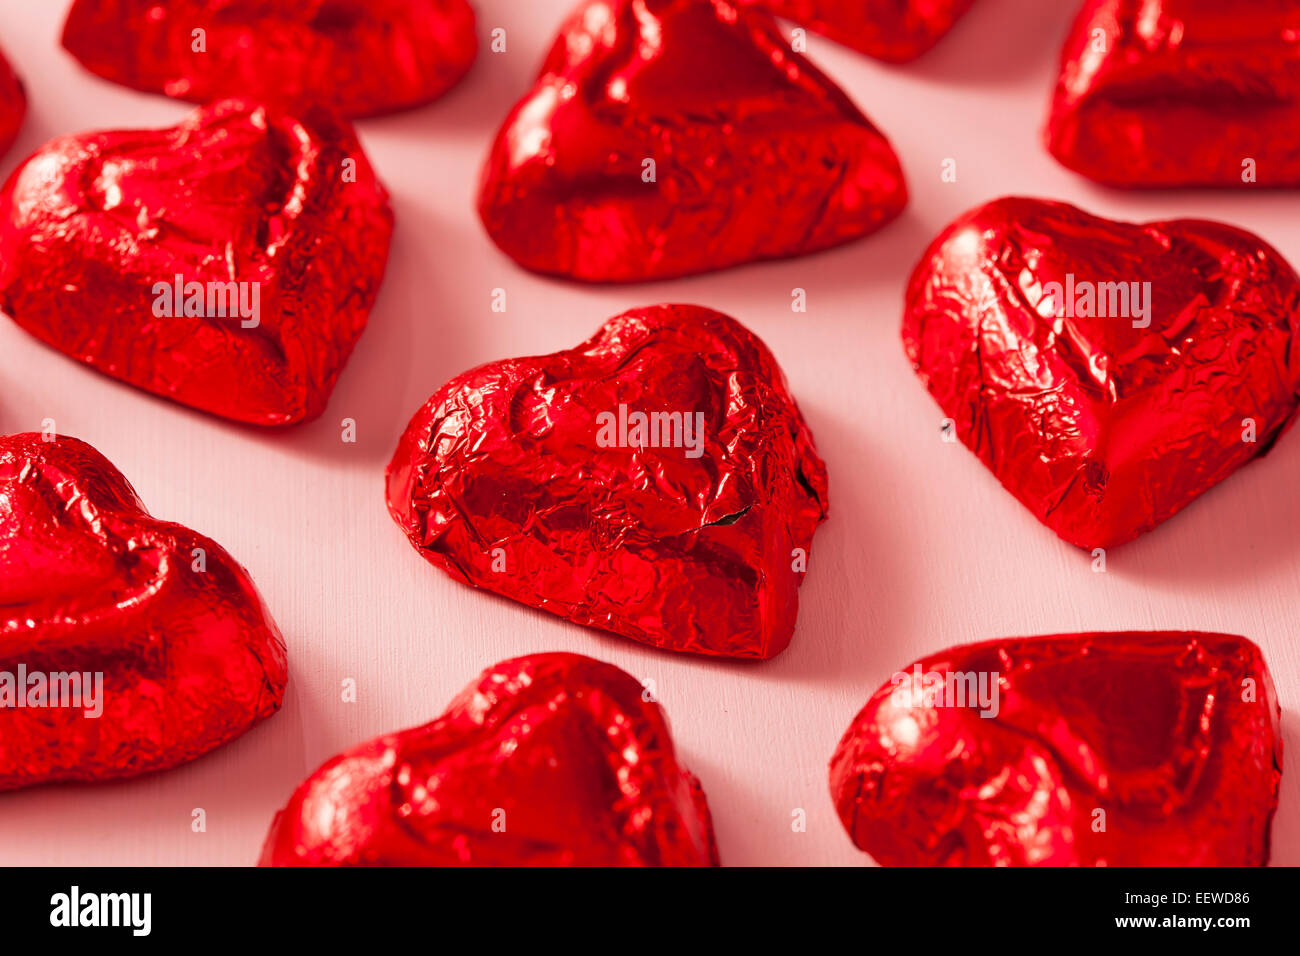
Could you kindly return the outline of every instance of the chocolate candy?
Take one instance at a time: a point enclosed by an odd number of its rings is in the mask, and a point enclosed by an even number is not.
[[[1271,246],[1250,233],[1220,223],[1190,220],[1132,224],[1097,218],[1063,203],[1008,197],[975,209],[950,224],[926,251],[908,286],[902,333],[907,355],[961,438],[1032,513],[1065,540],[1088,550],[1120,544],[1160,523],[1244,464],[1267,451],[1294,419],[1300,403],[1300,283],[1295,272]]]
[[[191,0],[74,0],[64,28],[63,46],[91,72],[124,86],[202,103],[230,96],[289,105],[303,98],[319,99],[349,116],[373,115],[421,105],[440,97],[467,72],[477,52],[474,12],[465,0]]]
[[[282,425],[318,416],[367,319],[385,268],[393,220],[386,196],[348,123],[321,106],[294,115],[233,99],[200,109],[173,129],[82,134],[53,140],[17,169],[0,192],[0,305],[19,325],[56,349],[103,372],[163,397],[231,419],[259,425]]]
[[[1048,148],[1061,163],[1091,179],[1115,186],[1300,186],[1300,6],[1292,0],[1253,0],[1248,4],[1228,4],[1218,0],[1090,0],[1083,5],[1066,42],[1047,132]]]
[[[973,4],[974,0],[753,0],[779,15],[794,21],[849,47],[886,61],[901,62],[912,60],[929,50]]]
[[[0,157],[6,152],[16,139],[26,112],[27,102],[23,85],[2,53],[0,53]]]
[[[185,763],[235,738],[279,709],[287,677],[284,642],[246,571],[216,543],[184,527],[152,518],[120,472],[88,444],[71,438],[24,434],[0,437],[0,790],[58,781],[91,781],[128,777]]]
[[[678,762],[663,711],[635,679],[611,665],[573,654],[549,653],[508,660],[489,668],[454,700],[442,716],[424,726],[377,738],[330,759],[297,789],[286,808],[276,816],[262,852],[261,865],[315,865],[705,866],[719,863],[708,808],[700,783]]]
[[[846,732],[830,764],[830,785],[837,812],[856,845],[885,865],[1263,866],[1269,856],[1269,826],[1277,805],[1282,755],[1279,703],[1259,648],[1241,636],[1192,632],[1125,632],[1010,639],[953,647],[908,666],[877,691]]]
[[[717,0],[598,0],[587,3],[563,26],[534,87],[510,114],[496,139],[483,174],[478,208],[489,235],[512,259],[529,269],[595,283],[671,278],[756,260],[795,256],[837,245],[872,232],[901,213],[908,197],[899,163],[888,142],[844,93],[790,46],[768,14]]]
[[[388,510],[422,556],[457,579],[589,626],[598,627],[662,648],[728,657],[769,658],[789,643],[813,532],[827,514],[827,479],[824,465],[773,356],[755,336],[731,318],[698,306],[663,305],[629,311],[607,322],[592,338],[568,352],[492,363],[459,376],[440,388],[410,422],[387,469]]]

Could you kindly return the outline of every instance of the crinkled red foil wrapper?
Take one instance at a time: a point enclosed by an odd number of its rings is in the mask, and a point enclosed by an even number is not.
[[[466,0],[75,0],[64,25],[63,46],[91,72],[127,87],[202,103],[231,96],[288,104],[304,97],[318,98],[352,117],[392,112],[432,101],[456,84],[469,69],[477,53],[474,12]],[[197,49],[196,30],[202,30],[202,49]]]
[[[788,646],[813,533],[827,513],[827,476],[812,437],[772,354],[754,335],[730,317],[696,306],[662,305],[629,311],[608,321],[593,337],[570,351],[485,365],[449,381],[414,415],[387,469],[389,511],[422,556],[455,578],[571,620],[666,649],[737,658],[770,658]],[[609,447],[618,436],[598,425],[602,415],[621,416],[620,405],[631,413],[677,413],[703,425],[698,458],[646,435]]]
[[[325,107],[311,106],[293,115],[245,101],[227,100],[198,110],[176,127],[161,130],[90,133],[54,139],[16,170],[0,192],[0,307],[31,334],[78,361],[152,393],[217,415],[256,425],[283,425],[318,416],[364,327],[385,270],[393,220],[387,196],[347,122]],[[260,299],[259,325],[247,328],[241,315],[158,316],[156,283],[174,284],[177,274],[187,283],[243,283],[250,305],[254,287]]]
[[[1256,866],[1268,860],[1270,823],[1277,805],[1282,759],[1280,706],[1259,647],[1242,637],[1198,632],[1125,632],[1010,639],[953,647],[911,665],[875,693],[844,736],[830,764],[831,792],[841,819],[856,845],[885,865]],[[986,717],[957,694],[936,689],[951,676],[985,675],[999,684],[997,715]]]
[[[975,0],[751,0],[777,14],[854,49],[885,61],[906,63],[926,52],[938,42],[973,4]]]
[[[717,866],[718,856],[704,792],[697,780],[678,762],[664,713],[635,679],[613,666],[574,654],[548,653],[508,660],[488,669],[431,724],[377,738],[329,760],[298,788],[274,821],[262,852],[261,865]]]
[[[1063,165],[1095,181],[1122,187],[1225,186],[1300,186],[1300,6],[1292,0],[1253,0],[1249,3],[1226,3],[1221,0],[1091,0],[1083,5],[1066,42],[1047,132],[1048,148]]]
[[[1257,236],[1221,223],[1192,220],[1132,224],[1101,219],[1062,203],[1011,197],[976,208],[949,225],[926,251],[908,286],[903,326],[905,352],[961,438],[1032,513],[1065,540],[1086,549],[1118,545],[1157,525],[1244,464],[1265,453],[1294,420],[1300,400],[1300,280],[1280,254]],[[1115,316],[1107,290],[1107,317],[1081,317],[1085,281],[1098,293],[1103,283],[1121,282],[1140,299],[1142,282],[1150,282],[1148,316]]]
[[[534,271],[592,282],[619,282],[661,279],[820,250],[869,234],[900,214],[908,199],[902,171],[890,144],[834,83],[796,52],[767,13],[714,0],[598,0],[584,4],[562,28],[534,87],[507,117],[484,168],[479,196],[479,212],[492,240],[516,262]]]
[[[27,675],[103,674],[99,716],[87,716],[85,707],[60,697],[60,706],[0,706],[0,790],[58,781],[92,781],[126,777],[177,766],[235,738],[279,709],[287,677],[284,643],[246,571],[215,542],[184,527],[150,517],[123,475],[91,446],[72,438],[22,434],[0,438],[0,671],[16,684],[21,666]],[[15,689],[29,703],[40,700],[32,683]]]
[[[4,155],[16,139],[26,113],[27,103],[24,87],[4,55],[0,52],[0,156]]]

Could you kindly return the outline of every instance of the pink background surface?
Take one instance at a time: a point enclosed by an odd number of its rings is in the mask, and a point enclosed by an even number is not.
[[[0,864],[252,864],[271,819],[298,782],[332,754],[376,734],[429,721],[486,665],[523,653],[566,649],[595,656],[655,682],[682,752],[707,789],[724,864],[862,864],[830,806],[825,767],[841,733],[872,691],[914,658],[956,642],[1091,629],[1196,628],[1244,633],[1262,645],[1280,691],[1287,752],[1299,754],[1300,435],[1293,431],[1276,448],[1155,532],[1110,553],[1107,573],[1037,523],[962,446],[940,441],[940,412],[909,369],[898,340],[903,284],[928,240],[960,211],[1008,192],[1064,199],[1101,214],[1132,219],[1215,217],[1257,231],[1300,265],[1300,196],[1294,192],[1121,194],[1094,188],[1053,163],[1039,139],[1071,2],[983,0],[936,50],[916,64],[894,69],[812,36],[808,52],[891,138],[908,174],[914,200],[902,218],[874,237],[821,255],[651,286],[594,289],[541,279],[520,271],[491,245],[472,210],[477,171],[499,122],[530,81],[570,0],[476,0],[481,39],[498,25],[507,29],[507,53],[484,52],[464,83],[433,107],[358,124],[369,155],[392,192],[398,224],[388,276],[366,331],[323,418],[287,432],[255,431],[196,414],[91,373],[0,320],[0,432],[40,430],[43,418],[96,446],[128,475],[153,513],[211,535],[249,568],[286,636],[292,679],[283,711],[231,745],[180,769],[114,785],[49,787],[0,795]],[[779,659],[755,666],[658,653],[462,587],[418,558],[385,512],[381,472],[409,416],[446,378],[487,360],[570,348],[623,308],[663,301],[706,304],[737,317],[766,340],[784,367],[830,470],[832,516],[816,536],[794,643]],[[2,0],[0,42],[28,85],[32,108],[20,141],[2,161],[4,175],[49,137],[88,129],[172,125],[189,106],[117,88],[84,72],[57,44],[65,4]],[[1275,863],[1300,863],[1300,775],[1287,773],[1273,833]],[[790,311],[792,288],[807,289],[808,313]],[[508,290],[508,313],[490,311],[492,289]],[[358,443],[341,442],[341,419],[357,420]],[[940,182],[941,162],[957,160],[957,183]],[[359,701],[340,701],[343,679],[356,679]],[[191,833],[192,809],[206,810],[207,832]],[[791,831],[793,809],[807,810],[807,832]]]

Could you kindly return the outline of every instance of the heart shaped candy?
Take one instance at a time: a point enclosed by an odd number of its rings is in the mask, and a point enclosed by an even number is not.
[[[569,619],[663,648],[729,657],[769,658],[790,642],[812,534],[827,512],[827,479],[824,465],[773,356],[755,336],[731,318],[698,306],[664,305],[629,311],[607,322],[592,338],[568,352],[492,363],[450,380],[414,415],[387,469],[389,511],[421,554],[453,577]]]
[[[23,85],[4,56],[0,52],[0,156],[4,155],[13,143],[17,136],[26,112],[26,97]]]
[[[272,824],[261,858],[261,865],[461,865],[560,866],[717,865],[718,857],[705,795],[697,780],[678,763],[664,713],[636,680],[611,665],[573,654],[549,653],[508,660],[488,669],[456,698],[440,718],[424,726],[378,738],[330,759],[300,786]]]
[[[241,101],[225,101],[199,110],[171,130],[92,133],[53,140],[16,170],[0,193],[0,305],[21,327],[71,357],[152,393],[225,417],[260,425],[280,425],[318,416],[365,324],[385,269],[393,218],[385,194],[348,123],[322,107],[310,107],[297,118]]]
[[[279,709],[287,677],[284,643],[247,573],[216,543],[181,526],[151,518],[122,474],[88,444],[69,438],[24,434],[0,437],[0,790],[56,781],[88,781],[127,777],[180,765],[230,741]]]
[[[546,60],[536,86],[512,111],[497,137],[483,173],[478,208],[489,235],[512,259],[531,270],[597,282],[660,279],[819,250],[864,236],[899,215],[907,200],[899,162],[887,141],[835,85],[787,43],[768,14],[717,0],[597,0],[585,4],[565,25]]]
[[[304,97],[318,97],[349,117],[391,112],[429,102],[449,90],[468,70],[476,55],[475,17],[466,0],[204,0],[75,0],[64,25],[63,46],[91,72],[122,85],[202,103],[225,97],[245,97],[263,102],[291,103]]]
[[[1091,179],[1114,186],[1300,186],[1300,6],[1292,0],[1255,0],[1248,4],[1226,4],[1219,0],[1162,0],[1158,3],[1137,3],[1130,0],[1089,0],[1083,6],[1066,41],[1047,131],[1048,148],[1062,164]]]
[[[956,220],[935,240],[916,268],[907,291],[902,337],[908,356],[962,439],[1033,514],[1064,539],[1087,550],[1120,544],[1160,523],[1251,459],[1264,454],[1294,420],[1300,397],[1300,280],[1282,256],[1256,236],[1217,222],[1182,220],[1137,225],[1097,218],[1065,204],[1010,197],[981,206]]]
[[[1268,860],[1270,823],[1278,802],[1282,754],[1280,707],[1260,649],[1241,636],[1190,632],[1130,632],[1040,637],[957,646],[918,661],[878,690],[847,731],[830,763],[831,792],[839,814],[856,845],[885,865],[987,865],[1232,866],[1262,865]]]
[[[975,0],[752,0],[777,14],[794,21],[849,47],[886,61],[903,62],[911,60],[926,52],[945,35]]]

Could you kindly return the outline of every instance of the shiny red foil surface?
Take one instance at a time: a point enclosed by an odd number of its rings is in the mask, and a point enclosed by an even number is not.
[[[152,393],[224,417],[259,425],[282,425],[318,416],[364,326],[384,273],[393,221],[387,197],[347,121],[316,105],[294,116],[243,101],[228,100],[198,110],[175,128],[91,133],[54,139],[15,171],[0,193],[0,307],[28,332],[76,360]],[[202,314],[159,315],[159,282],[175,287],[176,275],[204,292]],[[247,318],[207,292],[226,288],[244,295],[251,314],[256,292],[258,315]]]
[[[914,59],[932,48],[971,6],[975,0],[752,0],[775,13],[859,51],[886,61],[903,62]]]
[[[855,844],[884,865],[967,865],[1254,866],[1268,860],[1270,823],[1277,805],[1282,761],[1280,706],[1260,649],[1243,637],[1197,632],[1117,632],[998,640],[949,648],[905,668],[876,692],[846,732],[830,764],[830,787],[839,815]],[[999,693],[981,695],[972,679]]]
[[[0,157],[6,152],[16,139],[26,113],[27,104],[25,91],[22,83],[2,53],[0,53]]]
[[[1249,3],[1225,3],[1219,0],[1092,0],[1084,4],[1066,41],[1047,131],[1048,148],[1063,165],[1095,181],[1123,187],[1225,186],[1300,186],[1300,6],[1292,0],[1253,0]]]
[[[450,380],[414,415],[386,472],[389,511],[421,555],[456,579],[588,626],[601,628],[665,649],[736,658],[770,658],[785,648],[791,637],[813,532],[828,512],[825,466],[773,355],[754,335],[730,317],[695,306],[664,305],[632,310],[608,321],[592,338],[567,352],[491,363]],[[683,445],[686,421],[692,422],[692,447],[671,447],[676,434],[664,426],[638,432],[632,422],[634,413],[680,415]]]
[[[677,760],[665,715],[637,680],[611,665],[574,654],[548,653],[508,660],[491,667],[457,697],[441,717],[421,727],[380,737],[332,758],[303,783],[275,819],[263,849],[261,865],[717,866],[718,857],[705,795],[698,781]]]
[[[584,4],[564,25],[533,88],[508,116],[493,145],[480,184],[479,212],[490,236],[504,252],[527,269],[592,282],[619,282],[669,278],[757,260],[795,256],[833,246],[871,233],[900,214],[908,198],[901,168],[889,143],[838,87],[800,54],[796,54],[769,15],[753,8],[736,8],[720,0],[598,0]]]
[[[951,223],[925,252],[908,285],[902,335],[907,355],[961,438],[1036,517],[1067,541],[1086,549],[1118,545],[1155,526],[1252,459],[1265,453],[1294,420],[1300,397],[1300,280],[1276,250],[1251,233],[1220,223],[1190,220],[1132,224],[1098,218],[1062,203],[1008,197],[977,208]],[[1106,283],[1125,283],[1129,304],[1126,315],[1121,290]]]
[[[474,12],[464,0],[132,0],[74,0],[65,25],[62,45],[92,73],[126,86],[201,103],[227,97],[242,97],[264,102],[292,103],[303,97],[320,99],[350,117],[379,114],[424,104],[442,95],[469,70],[477,51]]]
[[[235,738],[279,709],[287,677],[284,643],[246,571],[215,542],[184,527],[150,517],[124,476],[91,446],[72,438],[22,434],[0,437],[0,681],[6,674],[27,705],[0,697],[0,790],[58,781],[91,781],[127,777],[177,766]],[[35,706],[33,675],[73,674],[103,674],[99,716],[88,716],[84,706]],[[20,666],[27,673],[27,688],[17,683]]]

